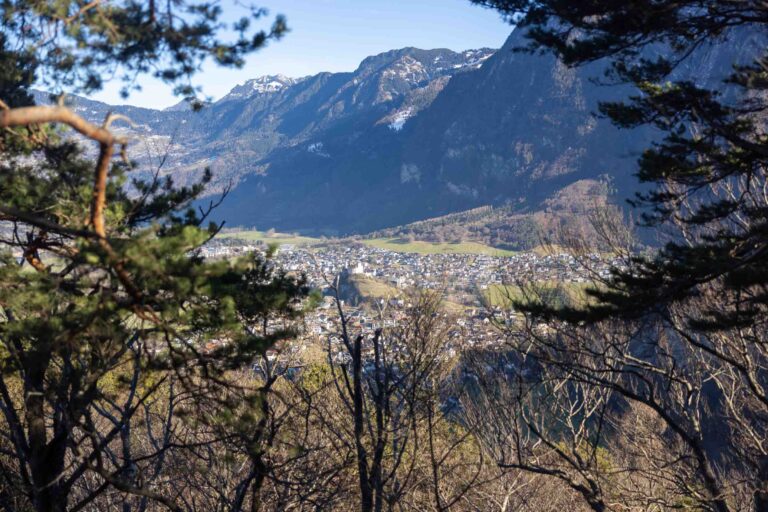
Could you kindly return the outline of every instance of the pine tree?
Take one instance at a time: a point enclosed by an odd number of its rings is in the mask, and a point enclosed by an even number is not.
[[[209,59],[222,66],[241,67],[245,56],[285,33],[286,25],[279,16],[268,31],[251,29],[251,23],[267,15],[262,9],[235,23],[228,41],[218,3],[183,1],[165,2],[45,0],[32,2],[11,0],[0,5],[3,27],[0,33],[0,264],[0,452],[0,507],[6,510],[78,510],[109,493],[155,501],[171,509],[180,509],[175,497],[159,491],[140,474],[164,458],[168,446],[137,459],[132,456],[131,426],[135,416],[157,398],[182,387],[206,414],[195,420],[223,422],[232,399],[257,401],[258,395],[233,383],[230,374],[290,331],[251,331],[247,322],[279,316],[293,317],[307,291],[305,283],[278,273],[269,259],[253,258],[232,262],[203,260],[198,251],[222,226],[204,224],[211,208],[192,208],[210,177],[210,172],[195,185],[176,187],[169,178],[136,178],[136,165],[129,160],[131,142],[110,129],[120,116],[109,116],[100,127],[86,121],[62,104],[35,106],[30,88],[41,85],[53,92],[92,92],[100,88],[106,75],[116,75],[130,85],[140,75],[152,74],[170,85],[194,106],[201,106],[192,80],[201,63]],[[86,158],[83,147],[96,143],[98,158]],[[123,440],[122,450],[112,449]]]
[[[653,186],[649,192],[641,194],[631,203],[642,211],[642,225],[673,233],[672,239],[651,257],[633,257],[627,270],[616,269],[606,289],[593,291],[600,302],[587,313],[594,319],[615,315],[636,316],[654,312],[662,314],[666,306],[700,294],[702,287],[715,286],[728,297],[721,308],[704,311],[690,322],[692,326],[713,329],[755,324],[766,312],[768,277],[768,198],[765,194],[768,139],[764,132],[768,56],[749,44],[750,39],[764,42],[768,23],[768,9],[763,2],[674,0],[626,2],[496,0],[479,0],[474,2],[497,9],[526,32],[531,42],[526,51],[554,51],[566,64],[576,66],[602,59],[609,64],[605,80],[635,85],[637,94],[623,102],[602,103],[599,111],[621,128],[652,126],[664,134],[660,141],[645,150],[638,162],[637,177]],[[727,41],[742,52],[732,70],[724,69],[725,81],[709,85],[693,76],[682,77],[676,70],[694,53]],[[560,311],[562,317],[585,319],[584,310]]]
[[[590,300],[567,306],[553,304],[541,295],[529,294],[515,305],[526,314],[525,332],[510,338],[510,345],[522,358],[561,375],[566,397],[586,409],[588,403],[573,390],[606,393],[606,412],[620,422],[633,419],[629,408],[647,411],[658,425],[664,455],[677,454],[669,463],[651,462],[648,480],[656,480],[664,467],[673,467],[675,478],[687,473],[684,486],[660,486],[678,497],[669,507],[690,506],[704,510],[765,510],[768,506],[768,460],[765,445],[768,410],[768,329],[768,200],[767,189],[768,139],[765,133],[768,55],[765,51],[768,8],[764,2],[733,0],[702,2],[694,0],[586,1],[558,0],[475,0],[480,4],[498,9],[528,35],[530,46],[519,51],[551,51],[571,67],[602,60],[607,69],[603,81],[633,85],[637,93],[622,102],[603,102],[598,109],[619,128],[650,127],[659,137],[638,159],[637,175],[648,187],[631,202],[641,212],[640,223],[669,241],[642,254],[628,252],[625,265],[617,265],[607,279],[597,279]],[[735,49],[731,62],[715,62],[724,78],[717,83],[683,70],[684,66],[713,46]],[[614,456],[632,456],[621,444],[634,441],[621,431],[609,434]],[[641,489],[639,499],[663,508],[653,490]],[[583,431],[597,440],[604,430],[587,428]],[[589,503],[593,510],[604,510],[608,503]],[[543,379],[526,384],[547,385]],[[593,425],[604,424],[593,414]]]

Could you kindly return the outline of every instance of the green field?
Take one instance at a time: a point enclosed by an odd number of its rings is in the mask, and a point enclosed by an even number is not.
[[[378,238],[374,239],[362,240],[366,245],[392,251],[399,252],[425,254],[478,254],[505,257],[515,255],[514,251],[503,250],[479,243],[475,242],[445,243],[438,243],[419,241],[409,241],[404,238]]]
[[[240,240],[262,242],[268,244],[272,244],[283,245],[287,244],[294,245],[311,245],[320,242],[319,239],[290,234],[280,233],[269,233],[261,231],[251,230],[246,230],[242,231],[235,231],[218,234],[218,238],[236,238]]]
[[[367,299],[378,299],[382,298],[387,299],[397,297],[402,294],[397,288],[382,281],[366,276],[355,275],[351,277],[351,281],[361,296]]]
[[[361,241],[366,245],[396,252],[423,254],[473,254],[505,257],[514,255],[516,252],[496,248],[477,242],[439,243],[420,241],[409,241],[404,238],[376,238]],[[244,230],[240,231],[232,231],[219,234],[218,239],[234,238],[246,241],[261,242],[268,244],[285,245],[309,246],[321,243],[321,239],[292,234],[280,233],[270,233],[254,230]]]
[[[352,275],[349,283],[353,286],[363,301],[376,301],[380,299],[402,298],[408,294],[400,289],[379,279],[358,275]],[[451,300],[446,299],[442,301],[442,306],[447,312],[455,314],[463,314],[467,306]]]
[[[547,302],[552,301],[556,304],[563,304],[565,301],[572,305],[585,305],[590,300],[586,295],[585,291],[590,285],[586,283],[564,282],[542,282],[538,284],[540,293],[544,296]],[[503,308],[510,307],[514,301],[523,301],[525,297],[520,288],[516,285],[492,285],[483,291],[483,299],[488,302],[490,306],[499,306]],[[534,299],[537,295],[533,294],[529,298]]]

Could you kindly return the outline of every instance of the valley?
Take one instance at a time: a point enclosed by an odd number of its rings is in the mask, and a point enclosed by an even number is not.
[[[542,248],[532,251],[506,251],[474,242],[436,243],[395,239],[314,239],[279,233],[247,232],[223,233],[201,249],[202,257],[214,259],[230,259],[256,252],[265,252],[271,245],[276,252],[275,262],[278,267],[290,272],[307,276],[312,287],[327,296],[332,295],[334,283],[339,282],[345,297],[356,306],[398,298],[417,290],[434,290],[445,295],[447,301],[465,308],[481,309],[486,306],[509,306],[512,300],[520,299],[518,285],[522,282],[535,282],[552,291],[561,285],[573,291],[593,280],[596,275],[606,277],[610,267],[619,264],[608,255],[595,253],[576,256],[556,247]]]

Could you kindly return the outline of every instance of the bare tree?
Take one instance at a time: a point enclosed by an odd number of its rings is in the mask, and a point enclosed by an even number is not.
[[[340,331],[328,339],[329,363],[335,388],[353,427],[350,433],[355,450],[359,496],[361,510],[390,510],[404,506],[444,511],[456,508],[475,487],[489,480],[484,470],[483,454],[472,433],[462,428],[444,407],[448,394],[446,383],[455,363],[447,348],[452,332],[441,306],[441,294],[432,292],[418,292],[407,297],[408,306],[402,311],[379,310],[375,315],[375,326],[368,332],[356,326],[343,308],[336,289]]]
[[[765,327],[761,321],[715,329],[706,328],[712,311],[740,303],[715,283],[701,285],[697,295],[649,314],[579,323],[576,305],[566,303],[563,310],[575,312],[570,322],[548,316],[536,304],[552,304],[552,292],[533,279],[517,282],[522,295],[509,301],[521,305],[524,301],[533,313],[508,316],[497,324],[506,332],[507,346],[516,369],[511,376],[501,379],[495,374],[476,399],[487,402],[476,410],[474,423],[491,441],[500,464],[506,464],[511,453],[515,467],[565,480],[595,510],[626,507],[674,507],[690,504],[715,511],[761,509],[765,486],[766,386]],[[605,283],[581,240],[574,253],[597,289]],[[499,417],[488,426],[482,422],[483,411],[493,412],[505,406],[510,419],[506,424]],[[597,229],[614,235],[614,241],[630,240],[601,217]],[[616,256],[632,257],[632,251],[617,245]]]

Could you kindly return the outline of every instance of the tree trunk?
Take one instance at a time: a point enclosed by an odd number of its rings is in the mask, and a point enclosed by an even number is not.
[[[358,467],[359,484],[361,495],[361,512],[373,512],[373,495],[370,481],[368,476],[367,455],[363,444],[364,424],[363,392],[362,385],[362,335],[355,338],[353,349],[353,396],[354,430]]]
[[[32,483],[32,501],[36,512],[62,512],[66,510],[67,494],[60,481],[60,477],[63,471],[66,446],[66,435],[61,425],[54,425],[54,434],[49,443],[46,423],[44,391],[45,387],[45,369],[48,363],[48,356],[41,354],[30,354],[30,362],[25,382],[25,402],[27,427],[29,443],[29,464]]]

